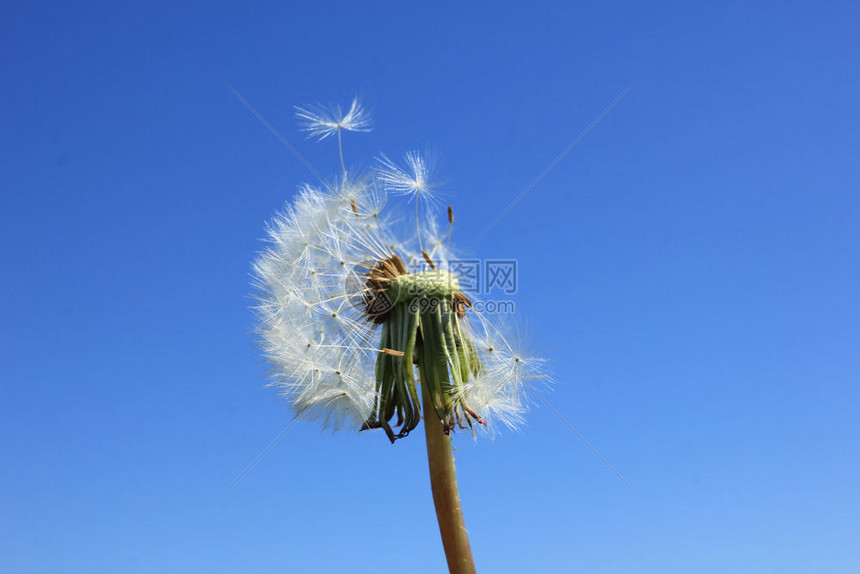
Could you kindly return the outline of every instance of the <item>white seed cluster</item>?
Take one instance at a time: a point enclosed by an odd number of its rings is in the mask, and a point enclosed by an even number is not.
[[[441,230],[437,218],[421,213],[420,235],[398,241],[395,228],[414,217],[402,199],[399,208],[388,204],[384,182],[392,179],[391,174],[372,173],[363,179],[348,178],[345,170],[340,183],[327,187],[303,186],[293,201],[268,224],[268,246],[253,264],[258,292],[259,332],[265,354],[271,364],[272,384],[282,390],[299,416],[319,418],[326,427],[359,429],[373,411],[375,396],[374,364],[380,352],[380,327],[365,316],[366,272],[373,264],[396,254],[406,265],[426,260],[422,248],[441,270],[431,277],[440,284],[440,292],[450,294],[459,289],[455,277],[448,272],[448,230]],[[474,343],[482,365],[481,372],[462,388],[463,398],[494,429],[499,421],[513,427],[520,422],[526,385],[530,379],[543,379],[541,361],[518,354],[509,340],[501,334],[496,317],[491,322],[470,308],[463,323]],[[404,286],[414,280],[405,275]],[[352,108],[353,118],[361,111]]]

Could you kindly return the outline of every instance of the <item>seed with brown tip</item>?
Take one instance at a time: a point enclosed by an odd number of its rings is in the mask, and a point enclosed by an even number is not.
[[[435,270],[436,268],[435,264],[427,253],[426,251],[422,250],[422,254],[425,260],[430,267],[431,269]]]

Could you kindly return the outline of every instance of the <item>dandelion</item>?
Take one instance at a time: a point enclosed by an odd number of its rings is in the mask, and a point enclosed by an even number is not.
[[[371,131],[372,123],[369,115],[359,103],[357,99],[353,99],[349,110],[344,114],[339,106],[331,108],[327,108],[319,105],[304,107],[296,107],[297,115],[302,122],[302,129],[307,132],[309,137],[313,137],[320,141],[337,134],[342,130],[361,132]]]
[[[400,194],[421,199],[430,203],[434,198],[434,191],[430,181],[430,169],[426,159],[417,152],[411,151],[404,156],[406,168],[401,167],[383,155],[379,159],[381,168],[377,175],[378,179],[383,183],[387,190]]]
[[[519,353],[494,322],[479,314],[448,266],[453,210],[448,208],[448,229],[444,231],[431,211],[416,214],[416,238],[398,233],[405,218],[386,194],[392,192],[420,197],[431,189],[425,162],[418,153],[406,154],[406,171],[384,159],[379,170],[361,179],[348,179],[340,151],[344,177],[329,188],[304,186],[293,201],[268,224],[268,246],[254,264],[259,296],[258,308],[263,349],[272,366],[272,384],[280,388],[292,404],[297,416],[320,419],[326,427],[364,430],[381,429],[392,444],[408,436],[423,420],[434,501],[446,554],[451,572],[474,572],[474,566],[462,516],[454,471],[451,436],[456,430],[496,429],[500,424],[514,427],[522,421],[526,380],[543,377],[542,362]],[[312,123],[307,129],[322,139],[356,124],[366,128],[370,121],[355,101],[349,112],[339,120],[324,120],[300,107],[299,116]],[[418,219],[423,219],[423,241]]]
[[[406,168],[401,167],[383,155],[378,159],[381,167],[377,174],[377,178],[384,186],[386,190],[402,195],[407,196],[411,199],[420,199],[428,205],[434,203],[435,198],[434,189],[429,180],[430,170],[427,161],[418,152],[412,151],[405,155]],[[419,210],[419,202],[415,200],[415,213],[416,235],[422,255],[424,253],[420,223],[421,218]],[[428,260],[428,263],[431,267],[435,265]]]
[[[304,107],[296,106],[296,114],[300,121],[301,128],[312,138],[322,141],[333,135],[337,135],[341,166],[343,171],[343,178],[346,179],[347,173],[343,155],[342,138],[342,131],[366,132],[371,130],[372,122],[368,112],[359,104],[358,99],[354,98],[348,111],[344,114],[339,106],[329,108],[319,105]]]

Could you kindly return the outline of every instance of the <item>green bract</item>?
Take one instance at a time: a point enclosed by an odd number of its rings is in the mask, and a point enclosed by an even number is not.
[[[396,276],[385,294],[392,305],[382,322],[382,334],[375,372],[377,394],[373,414],[365,423],[364,428],[383,428],[392,442],[407,435],[419,424],[421,416],[421,398],[416,387],[415,370],[417,366],[423,393],[427,394],[446,434],[457,425],[463,428],[473,426],[473,419],[482,425],[485,421],[464,403],[464,385],[481,370],[481,363],[462,319],[470,302],[460,291],[457,279],[448,272],[434,270]],[[391,421],[396,414],[397,418],[393,426],[400,427],[397,433],[393,432]]]

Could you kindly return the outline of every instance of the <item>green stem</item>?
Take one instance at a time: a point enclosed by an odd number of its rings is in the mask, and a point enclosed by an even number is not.
[[[441,422],[436,414],[424,376],[433,369],[426,369],[419,364],[422,377],[422,387],[425,433],[432,493],[443,545],[450,574],[472,574],[476,572],[467,533],[465,526],[456,482],[455,467],[450,436],[444,434]]]

